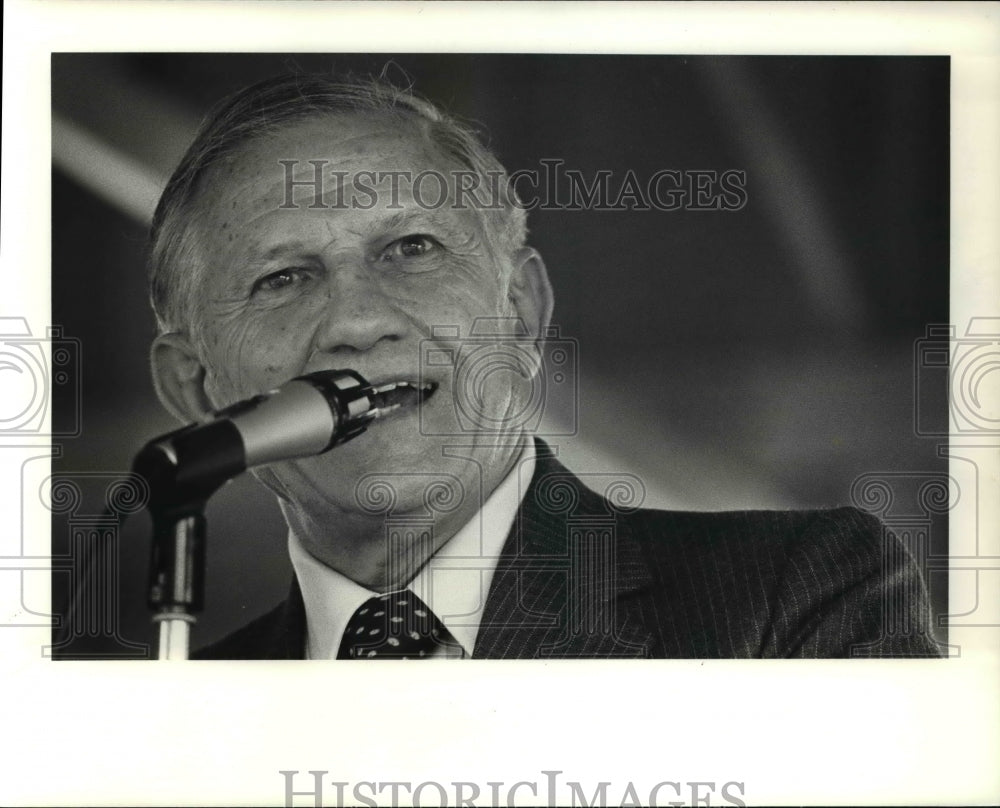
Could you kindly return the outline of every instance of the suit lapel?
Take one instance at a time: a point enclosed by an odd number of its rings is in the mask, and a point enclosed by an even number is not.
[[[501,555],[486,603],[474,653],[476,658],[528,658],[635,657],[648,655],[651,637],[629,608],[629,599],[649,584],[649,573],[623,514],[602,497],[593,492],[555,459],[552,450],[538,441],[535,470]]]
[[[305,607],[297,577],[293,574],[289,596],[281,605],[274,621],[270,628],[264,646],[265,650],[264,659],[304,659],[307,629]]]
[[[477,658],[575,658],[648,656],[653,639],[633,608],[637,598],[650,584],[650,574],[625,515],[586,486],[555,459],[552,449],[536,440],[536,466],[501,555],[486,602],[473,656]],[[269,623],[260,657],[272,659],[303,659],[306,633],[305,608],[297,580],[293,577],[290,594]]]

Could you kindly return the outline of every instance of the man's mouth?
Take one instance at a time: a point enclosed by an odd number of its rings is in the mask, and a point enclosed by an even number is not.
[[[408,380],[400,380],[372,386],[373,393],[371,397],[374,405],[374,417],[380,418],[404,408],[412,407],[424,401],[432,395],[437,388],[437,384],[432,382],[419,382]]]

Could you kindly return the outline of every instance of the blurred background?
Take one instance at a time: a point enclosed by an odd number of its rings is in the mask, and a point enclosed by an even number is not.
[[[223,96],[251,82],[285,71],[380,74],[389,62],[388,75],[479,127],[508,170],[541,170],[543,160],[558,160],[587,177],[610,170],[614,189],[630,169],[643,181],[660,169],[746,171],[746,205],[737,211],[541,210],[529,214],[530,240],[546,259],[556,296],[555,318],[561,339],[573,339],[579,361],[577,411],[545,413],[555,426],[577,419],[576,435],[552,439],[565,463],[578,472],[630,472],[643,479],[648,507],[687,509],[808,508],[852,504],[852,485],[867,474],[919,478],[948,472],[935,438],[918,435],[914,421],[946,422],[944,376],[916,388],[915,346],[930,325],[948,322],[949,68],[947,57],[727,57],[536,55],[73,54],[53,55],[52,317],[65,336],[80,341],[80,396],[54,391],[54,424],[80,422],[80,434],[61,441],[53,472],[76,479],[84,497],[72,511],[53,516],[53,553],[68,552],[73,525],[101,511],[108,479],[128,470],[136,450],[152,436],[178,427],[155,400],[146,355],[155,330],[145,287],[145,236],[157,195],[208,109]],[[238,479],[209,503],[208,603],[194,635],[195,646],[211,641],[267,610],[285,596],[291,576],[284,527],[274,503],[249,479]],[[106,571],[120,636],[141,646],[154,638],[145,604],[150,524],[140,513],[122,529],[116,567]],[[83,636],[73,642],[71,654],[135,652],[116,639]],[[948,607],[945,575],[928,575],[936,614]],[[930,555],[947,552],[947,521],[941,517],[930,532]],[[55,574],[55,603],[67,592],[69,575]]]

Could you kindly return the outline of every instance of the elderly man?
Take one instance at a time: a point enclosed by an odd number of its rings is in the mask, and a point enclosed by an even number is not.
[[[321,77],[295,76],[266,81],[234,95],[204,125],[168,184],[154,219],[151,255],[152,296],[161,331],[151,351],[157,390],[166,407],[182,421],[205,420],[215,410],[316,370],[353,369],[374,384],[406,381],[431,393],[372,425],[366,434],[326,454],[264,466],[255,475],[277,498],[285,518],[295,576],[289,598],[277,608],[201,653],[208,658],[435,658],[901,656],[938,655],[924,627],[927,606],[920,576],[903,549],[875,520],[853,509],[804,513],[671,513],[634,510],[590,491],[529,434],[521,415],[537,391],[542,339],[551,320],[552,294],[541,256],[526,244],[525,214],[502,167],[471,131],[410,93],[376,82],[340,84]],[[463,341],[474,335],[491,351],[481,372],[462,375]]]

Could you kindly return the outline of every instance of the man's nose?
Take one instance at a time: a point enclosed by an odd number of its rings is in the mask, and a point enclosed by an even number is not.
[[[386,293],[370,268],[363,266],[355,266],[331,273],[326,289],[327,299],[324,314],[315,336],[316,350],[326,352],[363,352],[371,349],[381,342],[399,341],[407,331],[409,321],[396,302]]]

